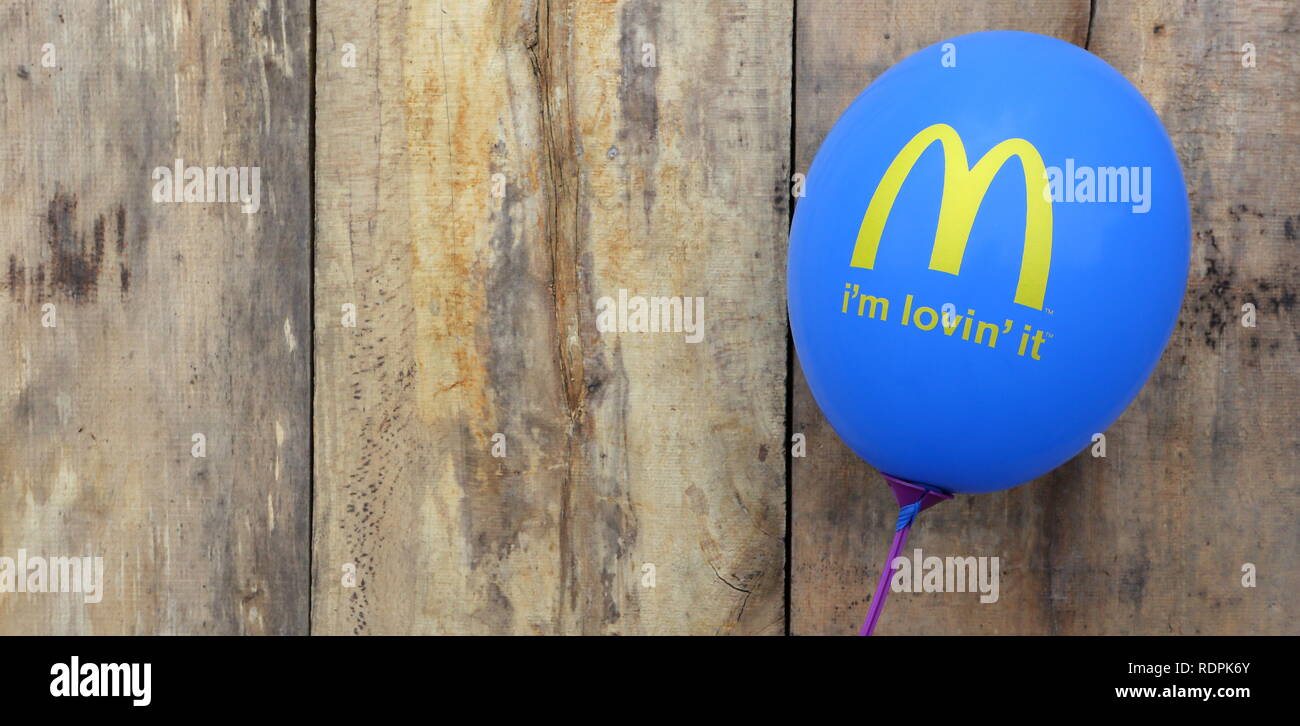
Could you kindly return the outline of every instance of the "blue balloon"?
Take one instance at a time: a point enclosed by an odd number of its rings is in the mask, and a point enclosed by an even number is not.
[[[1092,54],[1065,42],[1030,33],[997,31],[960,36],[919,51],[885,72],[852,103],[828,134],[814,161],[792,223],[788,267],[789,315],[798,355],[812,392],[830,423],[855,452],[887,475],[950,492],[975,493],[1005,489],[1045,474],[1085,448],[1118,417],[1148,379],[1174,327],[1185,289],[1189,264],[1190,224],[1186,188],[1174,148],[1152,107],[1121,74]]]

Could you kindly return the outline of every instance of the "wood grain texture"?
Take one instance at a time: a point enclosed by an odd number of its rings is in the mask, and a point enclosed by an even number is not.
[[[1162,634],[1296,633],[1300,532],[1296,520],[1300,451],[1295,412],[1300,396],[1296,373],[1300,356],[1295,315],[1297,150],[1300,139],[1300,64],[1295,3],[1098,2],[1090,25],[1089,3],[987,3],[954,14],[931,2],[874,2],[848,12],[832,2],[805,0],[798,7],[796,110],[796,170],[804,169],[839,112],[880,72],[913,51],[953,35],[984,29],[1028,29],[1089,47],[1135,82],[1160,114],[1179,152],[1191,196],[1194,235],[1192,270],[1179,325],[1158,369],[1129,410],[1107,431],[1107,458],[1080,455],[1040,481],[998,494],[960,497],[925,513],[909,544],[931,555],[999,555],[1002,564],[1000,601],[982,606],[972,594],[894,594],[878,629],[879,633]],[[864,615],[891,536],[896,506],[876,473],[845,448],[825,422],[801,377],[795,389],[794,428],[808,435],[809,453],[793,465],[792,628],[793,633],[851,633]],[[1248,301],[1259,307],[1258,328],[1241,327],[1241,306]],[[1241,46],[1250,41],[1259,49],[1256,69],[1241,67]],[[1243,563],[1258,567],[1258,588],[1241,587]]]
[[[713,2],[706,13],[692,3],[624,2],[350,2],[322,0],[318,12],[316,447],[314,633],[779,633],[783,631],[785,314],[782,300],[790,125],[791,2]],[[634,295],[705,297],[704,338],[694,345],[679,334],[598,333],[597,302],[622,290]],[[358,309],[356,328],[341,324],[345,303]],[[347,42],[359,52],[356,69],[341,63]],[[357,566],[355,587],[344,586],[343,567]],[[497,433],[504,434],[505,457],[490,453]],[[655,566],[654,588],[643,580],[647,564]]]
[[[931,554],[1000,556],[1000,602],[980,606],[972,594],[892,596],[880,633],[1297,633],[1300,483],[1300,336],[1296,313],[1300,107],[1300,14],[1294,2],[1003,0],[957,6],[936,0],[657,2],[653,0],[318,1],[282,0],[140,2],[16,2],[0,8],[0,356],[0,556],[104,557],[104,601],[87,605],[77,593],[0,594],[0,633],[756,634],[795,633],[852,633],[865,613],[897,511],[876,473],[847,450],[823,419],[787,350],[784,273],[790,171],[804,171],[835,118],[871,80],[911,52],[955,34],[997,28],[1033,30],[1091,48],[1130,78],[1157,108],[1179,151],[1191,195],[1194,237],[1191,277],[1179,325],[1153,379],[1108,434],[1106,459],[1083,454],[1041,480],[1001,494],[958,498],[923,514],[910,544]],[[192,165],[261,168],[261,210],[246,215],[233,203],[153,203],[151,170],[179,158]],[[704,297],[704,336],[598,332],[599,300],[628,296]],[[786,391],[809,454],[793,461],[790,601],[786,601]],[[1258,567],[1258,588],[1241,587],[1242,564]],[[1257,328],[1239,323],[1246,302],[1258,307]],[[206,458],[191,456],[192,434],[206,435]],[[1242,67],[1243,44],[1256,47],[1256,67]],[[356,306],[356,327],[343,325],[344,305]]]
[[[88,605],[75,593],[0,595],[0,633],[306,633],[308,587],[310,218],[308,161],[309,21],[306,2],[196,2],[8,3],[0,12],[0,151],[4,172],[0,177],[0,263],[5,265],[0,313],[0,556],[104,557],[104,600]],[[244,215],[235,204],[154,204],[151,171],[179,158],[193,165],[261,167],[261,209]],[[206,458],[193,458],[191,436],[206,435]],[[53,304],[56,327],[42,326],[45,304]]]

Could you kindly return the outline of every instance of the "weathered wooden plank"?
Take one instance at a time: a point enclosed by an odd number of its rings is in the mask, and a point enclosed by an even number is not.
[[[1098,3],[1089,46],[1132,80],[1151,102],[1169,130],[1182,161],[1191,200],[1194,237],[1189,285],[1175,337],[1148,387],[1130,411],[1108,433],[1108,458],[1078,460],[1073,471],[1049,484],[1074,488],[1085,498],[1056,528],[1052,595],[1064,595],[1049,621],[1054,631],[1090,633],[1297,634],[1300,546],[1300,436],[1296,412],[1300,399],[1300,323],[1296,315],[1298,201],[1300,128],[1300,10],[1295,3],[1260,1],[1222,5],[1187,2]],[[1257,567],[1257,588],[1242,587],[1244,563]],[[1243,304],[1257,306],[1257,327],[1243,327]],[[1250,42],[1258,51],[1254,67],[1244,68],[1242,46]]]
[[[967,31],[1011,27],[1054,35],[1097,51],[1134,81],[1158,110],[1180,151],[1192,197],[1195,236],[1191,280],[1179,327],[1152,380],[1126,414],[1107,432],[1107,458],[1082,454],[1040,481],[994,495],[964,497],[926,512],[910,545],[933,555],[997,555],[1002,563],[1000,600],[983,606],[973,594],[895,594],[878,633],[1294,633],[1295,607],[1286,596],[1300,584],[1293,566],[1300,544],[1295,523],[1297,446],[1294,411],[1297,403],[1294,230],[1296,119],[1295,10],[1257,2],[1236,10],[1182,3],[1099,3],[1090,28],[1088,2],[1032,6],[999,2],[947,19],[936,3],[874,3],[862,13],[836,14],[833,3],[806,2],[799,5],[796,169],[805,168],[836,115],[874,76],[915,49]],[[800,379],[795,397],[795,428],[809,436],[809,458],[794,460],[792,626],[795,633],[853,633],[868,603],[890,536],[896,506],[875,473],[838,442]],[[1251,72],[1240,68],[1240,44],[1253,40],[1266,59]],[[1260,308],[1258,328],[1242,328],[1240,306],[1250,300]],[[1242,564],[1259,566],[1258,588],[1242,588]]]
[[[237,3],[222,7],[197,2],[9,3],[0,13],[0,158],[5,159],[0,181],[0,263],[6,266],[0,310],[0,351],[6,364],[0,374],[0,556],[103,557],[103,601],[89,605],[76,593],[0,594],[0,633],[305,633],[308,588],[310,212],[308,185],[309,20],[306,2]],[[232,203],[154,203],[152,170],[179,159],[196,166],[260,167],[260,210],[247,215]],[[194,433],[206,436],[206,457],[192,456]]]
[[[783,628],[785,322],[781,297],[790,119],[790,1],[713,3],[705,14],[691,4],[646,2],[353,3],[329,0],[318,5],[316,523],[313,631],[325,633],[769,633]],[[596,326],[601,298],[620,293],[705,298],[703,338],[692,344],[684,333],[600,333]],[[342,325],[343,305],[356,305],[356,328]],[[343,65],[348,43],[357,51],[356,68]]]

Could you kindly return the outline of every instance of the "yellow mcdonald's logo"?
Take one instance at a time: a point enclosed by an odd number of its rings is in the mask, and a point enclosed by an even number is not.
[[[850,263],[851,267],[871,269],[888,216],[902,185],[923,152],[935,141],[941,142],[945,158],[945,169],[940,211],[929,269],[957,275],[973,223],[988,187],[1002,166],[1013,156],[1019,157],[1024,173],[1026,196],[1026,220],[1021,267],[1014,302],[1040,310],[1043,306],[1051,256],[1052,222],[1051,197],[1042,193],[1046,178],[1044,162],[1034,146],[1024,139],[1007,139],[996,145],[972,167],[968,167],[965,149],[958,132],[946,124],[935,124],[921,131],[906,144],[890,164],[872,196],[860,227]]]

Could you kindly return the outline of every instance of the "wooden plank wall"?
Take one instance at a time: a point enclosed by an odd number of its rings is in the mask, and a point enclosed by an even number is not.
[[[790,174],[806,170],[825,132],[860,90],[905,55],[952,35],[995,27],[1033,30],[1089,47],[1134,80],[1162,115],[1186,167],[1195,234],[1191,278],[1179,328],[1152,381],[1108,435],[1108,457],[1081,456],[1042,480],[1003,494],[961,498],[925,513],[912,542],[929,554],[996,555],[1003,561],[1000,602],[978,606],[974,594],[893,595],[880,633],[1294,633],[1300,453],[1295,305],[1300,76],[1295,3],[1170,0],[946,3],[935,0],[742,0],[250,1],[226,4],[15,2],[0,10],[0,253],[0,355],[0,555],[104,556],[106,597],[94,606],[68,595],[0,594],[0,633],[418,633],[823,634],[855,631],[880,568],[896,507],[876,474],[839,443],[812,401],[788,346],[783,289]],[[150,170],[179,158],[200,166],[260,166],[263,208],[245,215],[233,204],[154,204]],[[598,332],[597,312],[620,295],[704,297],[704,335]],[[807,457],[788,459],[790,432],[807,436]],[[1258,307],[1257,328],[1238,324],[1244,302]],[[1243,563],[1257,566],[1258,588],[1240,587]],[[193,433],[206,434],[206,458],[192,457]],[[1255,45],[1256,67],[1241,67],[1242,44]],[[41,325],[51,303],[58,326]]]
[[[316,503],[313,633],[781,633],[784,629],[786,323],[782,296],[790,124],[790,3],[717,2],[704,13],[694,3],[624,2],[327,2],[318,5]],[[704,337],[693,344],[682,334],[600,334],[595,323],[600,299],[627,295],[704,297]],[[346,43],[359,50],[357,68],[341,65]],[[341,325],[344,304],[356,305],[357,327]]]
[[[1019,29],[1048,34],[1088,48],[1121,70],[1151,101],[1175,141],[1191,194],[1194,237],[1189,286],[1176,333],[1155,374],[1129,410],[1107,432],[1107,457],[1082,454],[1043,479],[1004,493],[962,498],[926,512],[908,545],[932,555],[1001,557],[1000,601],[982,606],[974,594],[894,594],[877,631],[882,634],[1244,634],[1296,633],[1293,594],[1300,590],[1297,469],[1300,451],[1295,412],[1300,390],[1296,289],[1297,179],[1295,148],[1300,148],[1300,56],[1296,54],[1298,15],[1295,3],[1089,2],[988,2],[953,13],[944,2],[870,2],[859,8],[828,0],[799,1],[796,92],[796,170],[806,169],[829,125],[866,84],[898,59],[947,37],[983,29]],[[795,386],[794,428],[808,436],[808,456],[793,465],[792,632],[799,634],[851,633],[862,616],[889,542],[896,506],[877,474],[834,437],[801,378]],[[1258,327],[1240,325],[1243,303],[1258,307]],[[1257,588],[1242,587],[1242,565],[1257,567]],[[1256,46],[1256,66],[1243,68],[1241,48],[1247,42]]]
[[[5,266],[0,332],[0,557],[103,557],[103,601],[87,605],[77,593],[0,593],[0,633],[214,633],[223,634],[306,633],[308,596],[310,368],[309,10],[308,2],[244,3],[219,13],[202,4],[26,2],[0,8],[0,221],[0,263]],[[152,170],[181,158],[187,165],[260,167],[261,209],[249,215],[230,203],[154,203]],[[192,456],[194,433],[205,435],[205,458]]]

